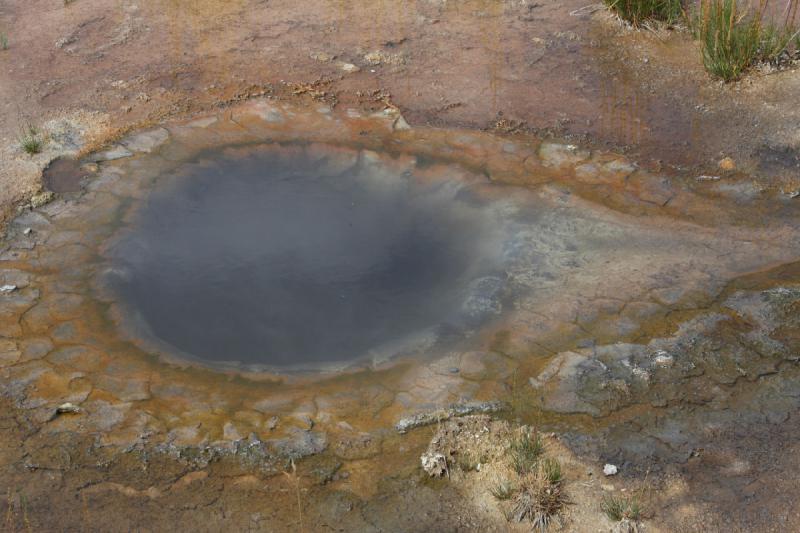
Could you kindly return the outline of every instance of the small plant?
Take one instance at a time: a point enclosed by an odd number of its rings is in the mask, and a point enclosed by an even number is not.
[[[557,459],[547,458],[541,463],[542,474],[545,480],[551,484],[559,484],[563,479],[563,475],[560,463]]]
[[[42,150],[44,143],[39,130],[35,127],[29,124],[23,130],[19,138],[19,142],[20,146],[24,152],[30,155],[34,155],[40,153]]]
[[[766,21],[766,12],[770,0],[761,0],[757,9],[740,9],[737,0],[701,0],[699,8],[694,18],[694,31],[701,44],[705,68],[713,75],[727,81],[735,80],[755,64],[762,62],[775,62],[797,39],[796,25],[798,0],[791,0],[787,6],[785,22],[780,26]]]
[[[637,522],[641,519],[643,510],[638,498],[619,498],[612,496],[606,496],[601,503],[601,510],[611,521],[618,522],[625,520]]]
[[[6,501],[7,507],[5,519],[5,530],[10,531],[13,529],[14,521],[14,502],[10,486],[7,490],[7,496]]]
[[[513,466],[516,472],[521,475],[533,472],[540,458],[544,451],[544,446],[541,437],[537,434],[531,435],[528,433],[524,432],[510,444],[510,452]]]
[[[459,454],[458,461],[459,466],[462,471],[467,472],[479,470],[481,464],[486,463],[486,458],[485,456],[474,451],[466,451],[465,453]]]
[[[502,501],[509,500],[514,494],[516,488],[510,481],[506,480],[500,480],[489,489],[490,493],[498,500]]]
[[[0,50],[4,50],[2,51],[8,50],[9,43],[8,42],[8,38],[6,34],[4,33],[0,33]]]
[[[518,522],[529,520],[535,528],[542,532],[546,531],[553,522],[558,519],[569,502],[561,483],[551,483],[541,475],[529,474],[524,476],[520,488],[514,500],[514,507],[510,514],[511,519]]]
[[[28,506],[27,499],[24,494],[20,494],[20,506],[21,504],[23,514],[22,519],[24,527],[26,532],[32,532],[33,530],[29,517],[28,512]]]
[[[682,7],[681,0],[604,0],[607,6],[621,18],[626,21],[635,26],[639,26],[648,21],[659,21],[667,23],[673,23],[680,19],[682,12]]]
[[[291,473],[287,471],[283,472],[286,477],[294,486],[296,496],[299,531],[304,531],[303,518],[302,508],[303,509],[301,493],[301,484],[294,459],[290,459]]]

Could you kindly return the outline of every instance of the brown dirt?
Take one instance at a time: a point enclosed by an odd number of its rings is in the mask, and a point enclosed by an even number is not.
[[[0,66],[5,74],[0,89],[0,119],[6,144],[14,144],[17,130],[27,122],[39,124],[66,110],[91,110],[110,114],[112,131],[175,114],[183,114],[263,92],[334,100],[343,104],[371,106],[390,98],[412,124],[511,129],[527,128],[538,132],[581,137],[595,144],[626,147],[637,152],[639,161],[714,168],[716,161],[729,154],[744,169],[776,175],[798,170],[797,106],[793,105],[800,79],[796,72],[754,75],[734,86],[714,83],[703,73],[696,47],[684,33],[665,31],[629,31],[606,13],[578,0],[552,2],[473,0],[452,2],[429,0],[387,2],[319,1],[298,3],[286,0],[225,2],[168,0],[140,4],[132,1],[79,0],[68,3],[5,1],[0,12],[0,27],[9,37],[9,50],[0,53]],[[13,171],[3,169],[3,205],[35,190],[38,170]],[[358,72],[343,71],[343,64],[356,65]]]

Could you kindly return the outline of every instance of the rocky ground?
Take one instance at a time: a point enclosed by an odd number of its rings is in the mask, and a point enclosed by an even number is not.
[[[797,71],[759,71],[733,86],[710,81],[702,70],[695,46],[683,31],[630,31],[600,8],[580,2],[475,1],[355,2],[116,2],[77,0],[67,3],[11,1],[0,6],[0,30],[9,35],[9,49],[1,52],[0,200],[9,222],[0,258],[2,294],[0,356],[3,437],[0,450],[3,527],[10,530],[240,529],[265,531],[506,530],[510,527],[483,474],[452,462],[454,476],[432,478],[420,468],[420,457],[437,438],[438,420],[490,410],[494,419],[465,419],[488,427],[495,446],[524,423],[548,432],[546,448],[565,465],[566,488],[573,501],[563,523],[566,531],[605,531],[613,526],[598,509],[605,494],[646,493],[645,527],[652,531],[790,531],[800,528],[800,517],[792,506],[798,462],[797,445],[797,234],[794,198],[798,189]],[[521,232],[516,247],[531,253],[512,275],[516,287],[538,292],[521,300],[476,350],[379,368],[375,376],[355,373],[319,382],[260,375],[246,378],[155,361],[115,331],[101,287],[86,287],[88,272],[102,263],[102,243],[115,229],[122,209],[142,195],[143,176],[156,174],[202,147],[263,138],[292,139],[314,132],[314,142],[342,144],[341,123],[361,152],[398,144],[406,156],[439,157],[441,165],[459,164],[465,176],[519,188],[520,205],[541,209],[540,231]],[[56,198],[40,193],[42,168],[62,153],[84,155],[85,189]],[[18,149],[18,132],[30,122],[47,134],[43,153],[30,158]],[[620,474],[606,479],[600,471],[606,462],[619,466]],[[414,166],[402,157],[387,164]],[[230,106],[256,97],[248,108]]]

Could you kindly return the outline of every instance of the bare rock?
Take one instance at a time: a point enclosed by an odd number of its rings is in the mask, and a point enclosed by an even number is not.
[[[100,162],[111,161],[128,157],[131,157],[134,153],[123,146],[117,146],[94,154],[89,157],[89,162]]]
[[[618,471],[618,467],[612,464],[605,464],[603,468],[603,472],[606,477],[617,475]]]
[[[328,442],[327,435],[322,432],[303,431],[297,428],[291,428],[288,430],[289,436],[282,439],[276,439],[267,441],[278,455],[287,459],[297,459],[313,455],[320,453],[326,449]]]
[[[158,148],[168,140],[169,136],[169,132],[164,128],[159,128],[154,130],[139,133],[123,141],[122,145],[127,149],[134,152],[140,152],[149,153]]]
[[[499,412],[505,409],[505,404],[498,401],[489,401],[487,402],[470,402],[452,405],[448,408],[423,413],[419,413],[412,416],[403,418],[395,424],[395,429],[400,433],[405,433],[410,430],[420,427],[437,423],[455,417],[465,416],[473,414],[486,414]]]
[[[77,414],[81,412],[80,407],[69,402],[67,402],[60,405],[56,408],[56,415],[61,414]]]
[[[432,477],[441,477],[445,475],[448,470],[446,458],[442,453],[424,453],[421,457],[421,466],[426,473]]]
[[[343,62],[339,64],[339,68],[343,71],[349,73],[355,73],[360,71],[359,67],[351,63],[347,63]]]

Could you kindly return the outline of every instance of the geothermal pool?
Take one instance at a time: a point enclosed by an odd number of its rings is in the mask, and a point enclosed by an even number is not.
[[[105,446],[145,446],[229,454],[250,453],[261,444],[271,464],[327,452],[370,464],[352,479],[366,484],[396,472],[392,426],[414,414],[499,402],[521,420],[573,433],[576,446],[594,432],[626,457],[679,457],[698,444],[707,426],[757,410],[777,420],[795,406],[795,372],[781,369],[797,351],[795,339],[772,324],[793,323],[800,290],[746,278],[795,260],[799,246],[792,202],[725,200],[715,182],[674,183],[619,156],[556,142],[505,138],[486,133],[430,129],[395,131],[397,117],[299,108],[256,101],[226,113],[137,133],[80,164],[72,184],[80,189],[23,212],[11,223],[0,254],[0,300],[0,391],[43,421],[55,435],[90,435]],[[68,402],[81,413],[53,418],[53,411]],[[783,285],[798,274],[781,270],[774,274]],[[732,393],[714,399],[723,386]]]
[[[153,191],[122,239],[113,247],[114,285],[136,327],[169,350],[204,361],[295,368],[365,359],[381,360],[462,339],[468,330],[500,312],[500,299],[504,281],[501,221],[486,202],[471,193],[466,183],[442,171],[424,179],[415,173],[385,166],[378,159],[352,153],[344,157],[333,149],[266,145],[243,149],[211,151],[156,180]]]

